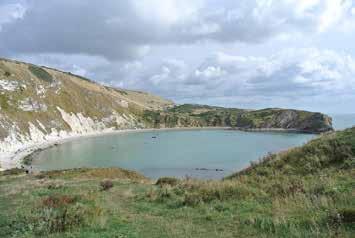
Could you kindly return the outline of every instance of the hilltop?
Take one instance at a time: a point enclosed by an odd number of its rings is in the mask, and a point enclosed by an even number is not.
[[[23,170],[15,169],[0,173],[0,237],[7,237],[191,237],[352,237],[355,231],[354,191],[355,127],[342,131],[324,134],[303,146],[267,156],[244,171],[232,175],[221,181],[204,181],[187,179],[161,178],[157,182],[151,181],[134,172],[118,169],[82,169],[46,172],[34,175],[26,175]]]
[[[172,101],[144,92],[120,89],[101,85],[84,77],[46,67],[5,59],[0,59],[0,168],[10,168],[18,166],[20,161],[23,157],[37,149],[61,140],[80,136],[95,135],[119,130],[151,128],[194,127],[226,127],[247,130],[283,130],[313,133],[320,133],[332,130],[332,119],[326,115],[319,113],[285,109],[244,110],[240,109],[187,104],[183,105],[175,105]]]

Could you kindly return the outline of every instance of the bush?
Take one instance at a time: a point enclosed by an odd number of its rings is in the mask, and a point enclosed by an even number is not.
[[[23,174],[26,172],[24,169],[16,168],[12,168],[14,169],[11,169],[3,171],[0,172],[0,176],[14,175],[18,175]]]
[[[76,203],[77,199],[77,197],[74,197],[65,195],[55,196],[57,195],[52,195],[42,200],[42,205],[47,208],[58,208],[72,204]]]
[[[346,209],[343,209],[339,211],[340,217],[342,222],[347,223],[355,223],[355,208],[350,208]]]
[[[32,74],[36,76],[38,78],[46,82],[51,83],[53,82],[53,78],[51,74],[50,74],[45,70],[39,67],[32,65],[31,65],[28,67]]]
[[[76,197],[65,195],[50,195],[42,200],[40,205],[38,209],[33,210],[31,216],[27,217],[28,225],[27,229],[37,235],[45,235],[55,233],[65,232],[70,230],[75,229],[85,224],[84,223],[87,211],[78,203],[78,197]]]
[[[100,188],[101,186],[100,190],[103,191],[107,191],[109,190],[114,186],[112,181],[110,180],[105,180],[101,182],[100,183]]]
[[[11,75],[11,73],[7,71],[4,73],[5,77],[10,77]]]
[[[159,178],[156,183],[156,185],[162,186],[166,185],[175,186],[178,184],[179,180],[180,179],[169,177],[161,177],[163,178]]]
[[[84,211],[80,205],[74,205],[76,206],[66,208],[58,209],[49,208],[41,210],[37,215],[36,225],[34,231],[37,234],[46,234],[64,232],[77,228],[83,225],[85,216]]]

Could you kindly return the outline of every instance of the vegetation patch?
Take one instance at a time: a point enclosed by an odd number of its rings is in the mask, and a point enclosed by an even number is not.
[[[38,67],[34,65],[29,65],[28,68],[32,74],[36,76],[37,78],[42,80],[48,83],[52,83],[53,81],[53,79],[52,75],[47,72],[47,71],[40,67]]]
[[[1,110],[7,110],[11,109],[11,108],[8,101],[8,97],[6,95],[0,94],[0,104]]]
[[[142,175],[136,172],[122,169],[118,168],[102,168],[98,169],[80,168],[77,169],[64,170],[52,171],[45,171],[40,173],[40,178],[52,179],[56,179],[60,178],[71,179],[81,178],[85,179],[93,179],[91,178],[98,179],[125,179],[140,182],[145,182],[149,180]]]
[[[121,94],[122,95],[128,95],[128,93],[126,91],[115,88],[107,87],[110,89],[112,89],[117,92]]]
[[[34,233],[40,235],[45,235],[53,233],[60,233],[65,232],[71,230],[77,229],[84,225],[85,221],[85,216],[88,216],[88,212],[83,206],[78,203],[79,198],[66,195],[50,195],[42,200],[38,208],[33,211],[32,215],[29,220],[32,224],[32,228]]]
[[[351,208],[345,209],[341,209],[338,214],[339,214],[339,216],[341,220],[342,221],[346,223],[348,223],[355,224],[355,208],[353,207]]]
[[[75,77],[76,77],[87,82],[94,83],[95,83],[95,82],[83,76],[77,75],[70,72],[68,72],[69,75]]]
[[[20,175],[25,173],[26,171],[23,169],[18,168],[14,168],[12,169],[7,170],[3,171],[0,171],[0,176],[16,175]]]
[[[100,184],[100,190],[103,191],[107,191],[111,189],[114,185],[112,181],[110,180],[103,180],[105,181],[101,181]]]
[[[167,185],[174,186],[178,184],[179,180],[179,179],[171,177],[161,177],[163,178],[159,178],[156,183],[156,185],[162,186]]]

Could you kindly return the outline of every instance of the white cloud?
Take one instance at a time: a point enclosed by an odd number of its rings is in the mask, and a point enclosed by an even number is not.
[[[197,12],[202,5],[202,1],[200,0],[191,1],[187,0],[133,0],[133,5],[139,16],[143,18],[147,21],[153,21],[161,25],[168,25],[168,26],[190,20],[196,16]]]
[[[353,0],[281,0],[277,1],[269,0],[198,0],[194,1],[186,0],[124,0],[120,1],[108,0],[103,3],[99,2],[79,0],[73,1],[69,0],[51,1],[21,0],[22,4],[18,3],[5,5],[0,3],[0,25],[7,24],[0,33],[0,50],[8,54],[62,53],[71,54],[81,54],[101,56],[111,60],[127,60],[138,59],[148,54],[151,46],[160,45],[183,44],[192,44],[209,41],[220,42],[234,42],[257,43],[264,42],[269,39],[292,39],[294,35],[304,34],[306,36],[326,31],[337,26],[341,26],[349,31],[355,23],[352,18]],[[42,24],[48,21],[52,24]]]
[[[219,78],[225,75],[226,75],[227,72],[220,67],[218,65],[217,67],[213,66],[208,66],[208,67],[200,71],[198,68],[195,72],[195,76],[198,77],[203,77],[208,79],[213,78]]]
[[[192,98],[199,102],[247,102],[294,102],[302,97],[303,104],[312,98],[325,101],[329,95],[335,95],[339,98],[354,94],[355,76],[354,52],[352,38],[355,32],[355,6],[353,0],[157,0],[107,0],[103,3],[99,1],[71,0],[42,1],[32,0],[6,0],[0,3],[0,51],[3,57],[9,56],[74,72],[105,83],[127,88],[147,90],[168,97],[184,101]],[[272,54],[288,47],[296,48]],[[321,50],[322,47],[334,50]],[[211,55],[215,50],[220,52]]]
[[[40,64],[45,62],[51,66],[56,67],[83,75],[109,85],[120,87],[148,91],[181,102],[217,104],[227,106],[255,108],[272,106],[281,107],[297,107],[312,110],[321,110],[320,107],[337,109],[337,105],[355,105],[355,59],[348,54],[327,50],[320,50],[316,48],[288,49],[269,56],[250,56],[232,55],[224,52],[220,52],[201,60],[197,66],[191,65],[180,59],[167,59],[149,64],[145,61],[118,62],[114,63],[102,58],[82,56],[48,55],[32,58],[22,58]]]
[[[0,3],[0,32],[3,24],[9,23],[17,20],[23,18],[24,15],[26,11],[26,7],[23,5],[19,3],[15,3],[17,4],[9,4],[1,5]]]
[[[352,1],[353,0],[326,0],[325,2],[325,6],[323,12],[320,14],[319,19],[319,25],[318,29],[321,33],[325,31],[330,27],[334,25],[337,23],[346,21],[347,19],[351,17]]]
[[[201,101],[222,98],[232,98],[246,96],[265,101],[278,99],[285,101],[302,97],[304,101],[316,96],[325,98],[337,95],[355,95],[355,61],[351,56],[327,50],[320,50],[313,48],[306,48],[302,49],[289,49],[267,57],[248,57],[229,55],[225,53],[218,53],[206,59],[196,68],[190,67],[180,61],[165,62],[155,70],[147,69],[125,78],[140,78],[132,84],[126,84],[126,86],[143,89],[158,93],[164,96],[184,101],[189,98],[197,98]]]

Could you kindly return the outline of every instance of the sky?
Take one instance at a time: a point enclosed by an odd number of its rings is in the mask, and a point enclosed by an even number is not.
[[[355,113],[355,0],[136,0],[104,0],[100,1],[78,0],[0,0],[0,56],[52,67],[84,76],[104,84],[122,88],[147,91],[175,101],[177,103],[194,103],[253,109],[274,107],[303,109],[331,113]]]

